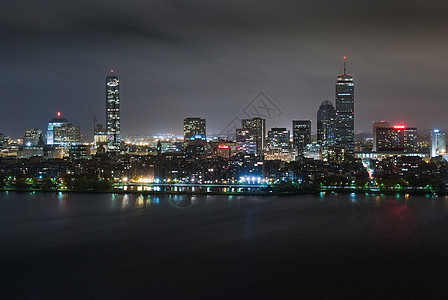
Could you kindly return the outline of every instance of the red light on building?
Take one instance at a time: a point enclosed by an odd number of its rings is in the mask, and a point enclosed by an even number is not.
[[[403,125],[394,125],[393,128],[396,129],[405,129],[405,126]]]
[[[61,112],[59,110],[57,113],[57,117],[61,117]]]
[[[218,149],[229,149],[229,146],[227,145],[218,145]]]

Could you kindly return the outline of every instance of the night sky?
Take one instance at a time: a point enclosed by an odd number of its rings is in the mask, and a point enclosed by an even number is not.
[[[355,130],[371,130],[371,122],[375,120],[403,121],[408,125],[424,129],[436,127],[448,128],[446,105],[448,90],[448,3],[444,1],[364,1],[230,0],[226,1],[168,0],[130,0],[30,1],[16,0],[2,3],[0,14],[0,78],[2,105],[0,121],[0,132],[13,137],[21,137],[25,128],[44,128],[59,108],[65,117],[85,133],[93,132],[93,124],[88,109],[104,124],[105,112],[105,77],[112,67],[121,77],[122,135],[149,135],[166,132],[182,133],[182,121],[186,116],[207,118],[207,132],[219,133],[262,90],[281,111],[281,115],[268,120],[268,127],[291,127],[292,119],[312,119],[315,133],[316,113],[321,101],[335,99],[335,80],[342,67],[342,56],[348,56],[348,70],[355,78]]]

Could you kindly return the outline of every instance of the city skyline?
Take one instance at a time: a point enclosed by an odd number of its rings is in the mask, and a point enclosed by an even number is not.
[[[357,79],[356,130],[369,131],[373,120],[402,121],[422,129],[447,128],[448,122],[439,106],[444,103],[446,91],[445,74],[446,42],[443,37],[447,22],[442,14],[448,4],[432,1],[421,7],[414,2],[403,6],[398,1],[378,2],[372,8],[356,2],[342,6],[326,0],[317,6],[308,3],[261,1],[238,4],[233,1],[217,4],[196,1],[188,4],[134,1],[133,6],[118,2],[110,3],[106,13],[99,2],[77,2],[71,10],[61,10],[51,1],[38,5],[31,3],[25,10],[18,3],[10,3],[3,12],[0,33],[5,44],[0,57],[3,69],[0,75],[6,103],[22,103],[2,111],[0,122],[0,132],[13,136],[20,136],[23,130],[17,117],[25,118],[27,128],[44,128],[46,119],[58,110],[83,128],[90,128],[91,121],[87,107],[100,119],[104,118],[102,82],[108,70],[113,67],[121,77],[122,93],[122,135],[143,135],[168,131],[182,133],[182,119],[190,115],[214,120],[209,127],[209,132],[219,132],[259,91],[264,91],[282,110],[281,118],[267,121],[267,127],[290,127],[290,120],[311,119],[315,125],[315,108],[326,99],[334,102],[334,78],[342,68],[342,56],[348,56],[348,70]],[[343,21],[345,13],[351,22]],[[418,106],[425,102],[424,111]],[[39,13],[43,18],[32,17]]]
[[[107,128],[111,128],[106,132],[109,132],[109,144],[118,149],[119,142],[124,138],[120,133],[120,112],[119,75],[111,68],[106,78],[106,112],[104,120],[100,119],[97,119],[96,115],[93,115],[87,107],[87,111],[94,122],[95,130],[97,125],[102,126],[104,121]],[[353,76],[346,71],[346,63],[347,57],[343,56],[343,74],[342,72],[338,75],[336,83],[336,96],[334,100],[336,104],[341,101],[341,95],[347,95],[342,93],[347,91],[345,90],[341,90],[340,81],[344,78],[348,78],[349,82],[348,84],[352,86],[350,92],[351,105],[349,114],[352,119],[351,124],[353,124],[354,111],[353,106],[356,102],[353,97],[353,86],[354,88]],[[182,133],[167,129],[162,132],[152,132],[140,135],[143,136],[155,136],[159,134],[176,134],[181,137]],[[269,105],[265,107],[259,107],[255,109],[255,117],[263,116],[269,110],[274,110]],[[319,140],[319,116],[316,117],[316,126],[311,126],[311,134]],[[365,130],[358,130],[355,124],[354,133],[372,133],[375,139],[375,129],[371,132],[372,128]],[[205,135],[206,139],[222,135],[223,131],[221,133],[206,131]],[[80,136],[85,136],[89,138],[93,138],[92,131],[88,129]],[[430,129],[423,129],[424,134],[441,129],[441,127],[433,127]],[[324,103],[330,103],[332,102],[327,100],[322,102],[318,109],[318,116]],[[403,125],[408,123],[403,120],[401,121],[395,121],[391,123]],[[292,120],[293,124],[291,127],[286,127],[294,131],[294,124],[295,120]],[[62,112],[58,110],[56,114],[59,118]],[[257,100],[258,95],[249,103],[251,106],[253,101]],[[185,119],[182,130],[185,135]],[[274,128],[279,126],[273,125],[271,127],[264,125],[268,128]],[[371,121],[372,124],[378,123],[378,121]],[[353,136],[351,136],[352,142],[353,144]],[[312,123],[313,119],[308,120]],[[128,137],[133,136],[131,133]],[[261,112],[257,110],[261,108]],[[188,119],[193,117],[185,117]],[[266,124],[266,119],[263,120]],[[260,93],[265,96],[263,92]],[[272,102],[269,98],[268,100]]]
[[[240,0],[215,1],[197,0],[112,0],[40,1],[5,1],[0,12],[0,81],[2,105],[0,112],[0,196],[2,276],[0,288],[5,299],[83,299],[87,298],[164,299],[442,299],[446,293],[446,250],[448,246],[448,119],[444,109],[448,92],[447,1],[385,0],[370,1]]]

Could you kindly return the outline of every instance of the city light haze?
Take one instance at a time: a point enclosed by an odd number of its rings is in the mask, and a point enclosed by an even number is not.
[[[373,2],[349,1],[342,3],[331,1],[227,1],[223,2],[193,1],[78,1],[66,5],[54,0],[41,1],[15,1],[7,3],[0,13],[1,19],[0,35],[2,40],[0,51],[2,94],[7,109],[2,109],[0,121],[1,132],[10,136],[21,136],[23,128],[44,128],[57,111],[61,110],[68,119],[81,126],[83,133],[90,132],[92,121],[87,108],[104,124],[104,78],[112,67],[121,78],[122,135],[150,135],[162,132],[182,133],[182,119],[188,115],[209,119],[208,132],[218,132],[262,90],[283,110],[281,117],[268,121],[268,127],[291,127],[292,119],[312,119],[314,133],[317,108],[324,100],[335,101],[334,85],[337,76],[342,69],[342,56],[348,56],[347,71],[352,74],[357,85],[355,130],[370,131],[372,120],[388,120],[426,129],[448,127],[444,111],[440,107],[446,101],[447,45],[445,34],[448,21],[445,16],[448,3],[441,1],[377,1]]]

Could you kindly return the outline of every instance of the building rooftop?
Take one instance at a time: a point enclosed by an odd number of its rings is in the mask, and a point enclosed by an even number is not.
[[[56,117],[52,119],[51,119],[50,123],[69,123],[68,120],[62,117]]]

